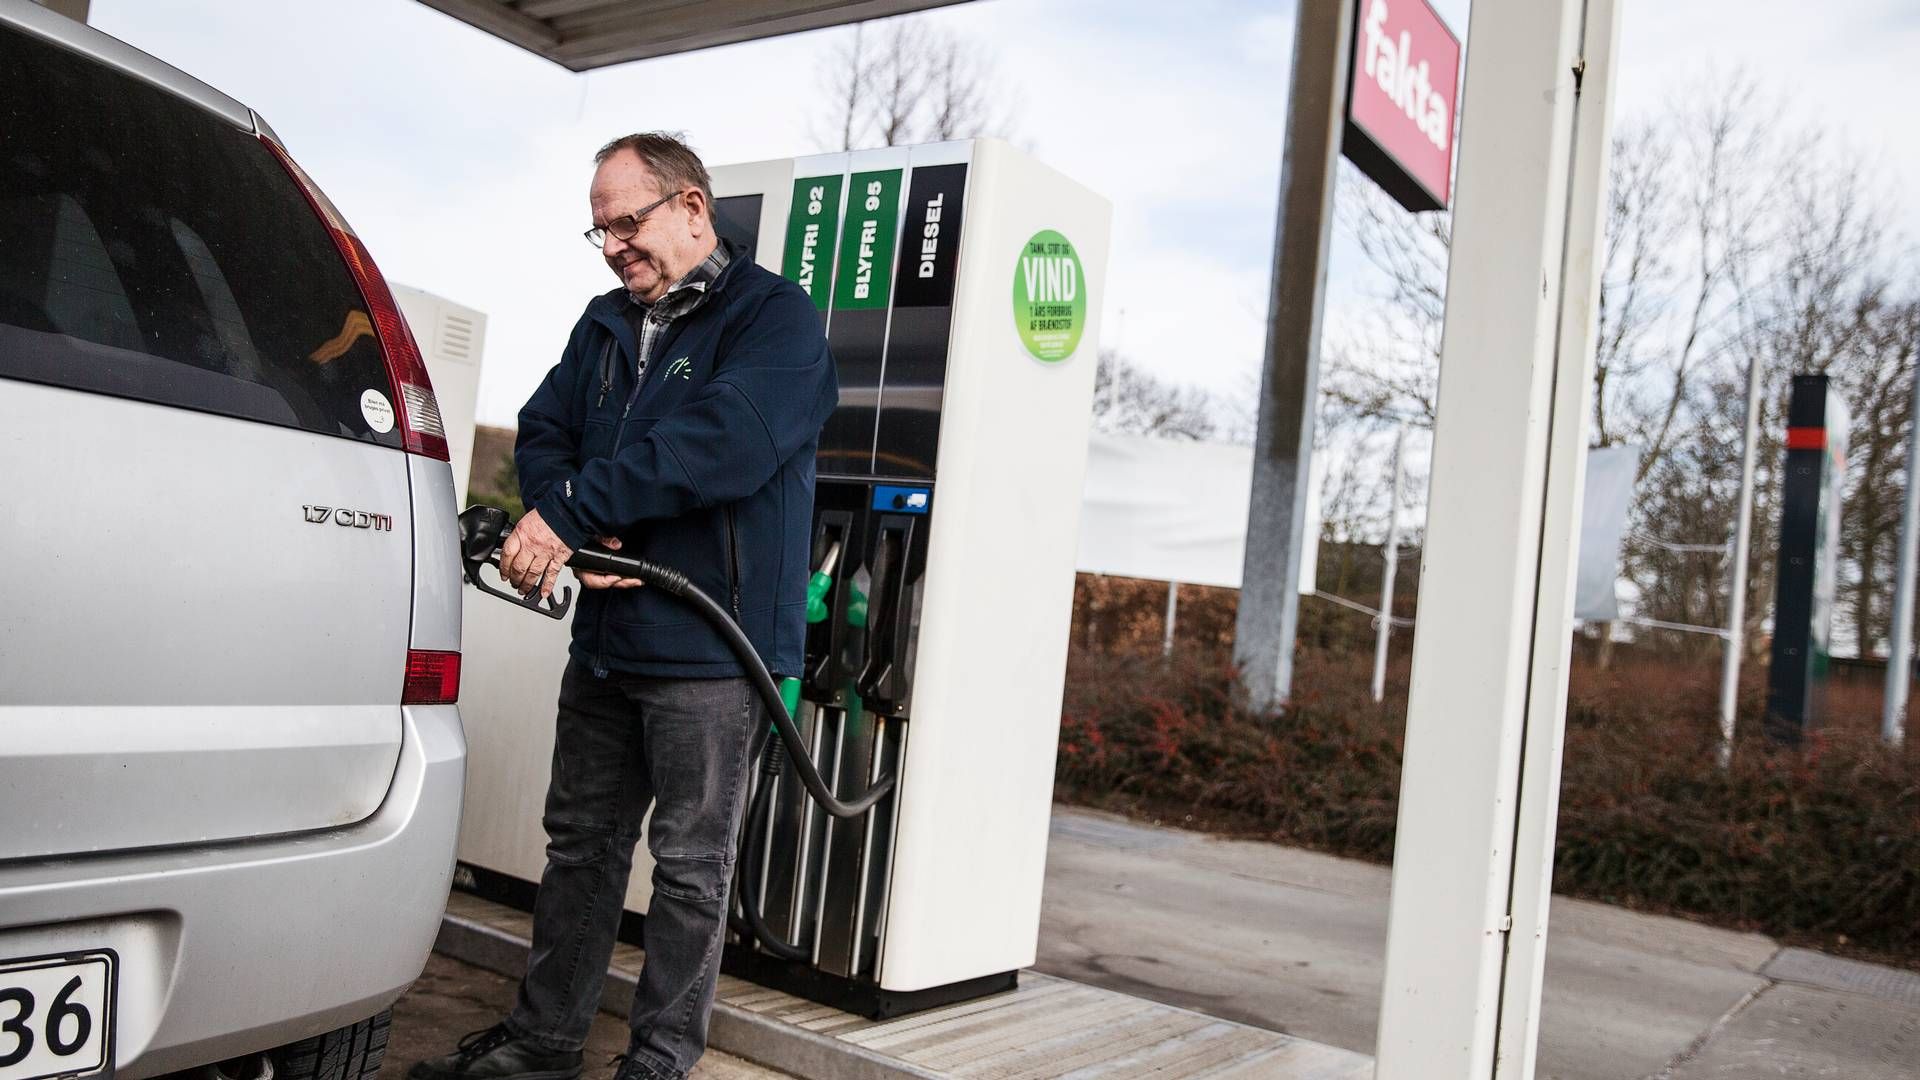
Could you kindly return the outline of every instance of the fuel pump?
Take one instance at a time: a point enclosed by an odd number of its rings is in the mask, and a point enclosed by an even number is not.
[[[842,398],[818,442],[803,668],[778,685],[724,614],[670,569],[590,548],[574,555],[576,568],[640,575],[689,602],[733,643],[774,720],[748,800],[725,971],[872,1017],[890,1016],[1010,988],[1036,951],[1110,216],[1107,201],[1003,142],[975,140],[713,168],[715,227],[812,298],[837,366]],[[531,605],[558,621],[520,618],[499,605],[467,605],[462,636],[475,659],[463,718],[473,736],[456,883],[495,900],[528,907],[543,860],[539,807],[571,593]],[[479,577],[508,525],[503,514],[466,523],[469,576]],[[630,879],[621,934],[630,940],[651,898],[642,849]]]
[[[864,816],[828,815],[780,760],[769,755],[751,798],[737,894],[743,931],[724,957],[728,972],[872,1016],[888,1016],[1009,988],[1035,951],[1086,445],[1110,210],[1106,201],[1004,143],[982,140],[755,163],[713,169],[717,227],[813,298],[838,368],[842,402],[820,436],[813,528],[814,583],[795,720],[802,751],[842,800],[865,799],[892,782]]]

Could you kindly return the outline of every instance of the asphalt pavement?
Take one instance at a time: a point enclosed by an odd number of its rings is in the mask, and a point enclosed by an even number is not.
[[[1373,1052],[1385,949],[1389,872],[1386,868],[1269,844],[1221,839],[1065,807],[1055,807],[1037,970],[1044,973],[1365,1054]],[[1755,1077],[1920,1080],[1920,974],[1785,947],[1763,937],[1556,896],[1551,920],[1538,1069],[1539,1080],[1750,1080]],[[446,1051],[462,1034],[493,1024],[512,1003],[513,980],[436,954],[413,989],[397,1004],[385,1075],[398,1079],[413,1060]],[[583,1080],[608,1080],[627,1036],[621,1020],[603,1012],[595,1021]],[[693,1073],[702,1080],[766,1080],[788,1076],[712,1050]]]
[[[1268,844],[1227,840],[1056,805],[1049,855],[1038,970],[1371,1055],[1375,1047],[1387,924],[1388,868]],[[1783,947],[1763,937],[1556,896],[1551,917],[1538,1072],[1540,1080],[1743,1080],[1758,1077],[1912,1080],[1920,1077],[1920,975]]]

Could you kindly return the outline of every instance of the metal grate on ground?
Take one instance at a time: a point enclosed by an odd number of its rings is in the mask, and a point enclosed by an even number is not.
[[[1761,974],[1777,981],[1802,984],[1825,989],[1858,993],[1920,1009],[1920,975],[1913,972],[1831,956],[1803,948],[1784,948],[1761,969]]]
[[[1136,1077],[1186,1080],[1365,1080],[1372,1075],[1371,1057],[1029,971],[1014,991],[891,1020],[874,1021],[729,976],[721,979],[710,1041],[717,1048],[811,1080],[860,1080],[895,1077],[982,1080],[1117,1080]],[[438,949],[465,961],[517,976],[524,969],[528,916],[512,909],[458,893],[451,897]],[[624,1014],[643,954],[624,944],[616,950],[602,1008]]]

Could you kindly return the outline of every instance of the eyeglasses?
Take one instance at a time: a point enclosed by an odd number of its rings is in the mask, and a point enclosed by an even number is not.
[[[603,226],[596,226],[584,231],[583,237],[595,247],[603,247],[609,233],[619,240],[631,240],[637,233],[641,224],[650,213],[676,197],[688,193],[688,188],[671,193],[635,212],[612,220]]]

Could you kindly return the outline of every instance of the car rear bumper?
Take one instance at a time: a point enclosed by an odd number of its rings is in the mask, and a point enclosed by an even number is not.
[[[455,705],[405,707],[404,742],[388,794],[374,815],[350,827],[267,840],[74,859],[48,859],[0,865],[0,959],[109,948],[119,955],[114,1057],[120,1078],[133,1080],[270,1048],[355,1022],[386,1007],[417,977],[436,936],[451,877],[460,814],[466,746]]]

